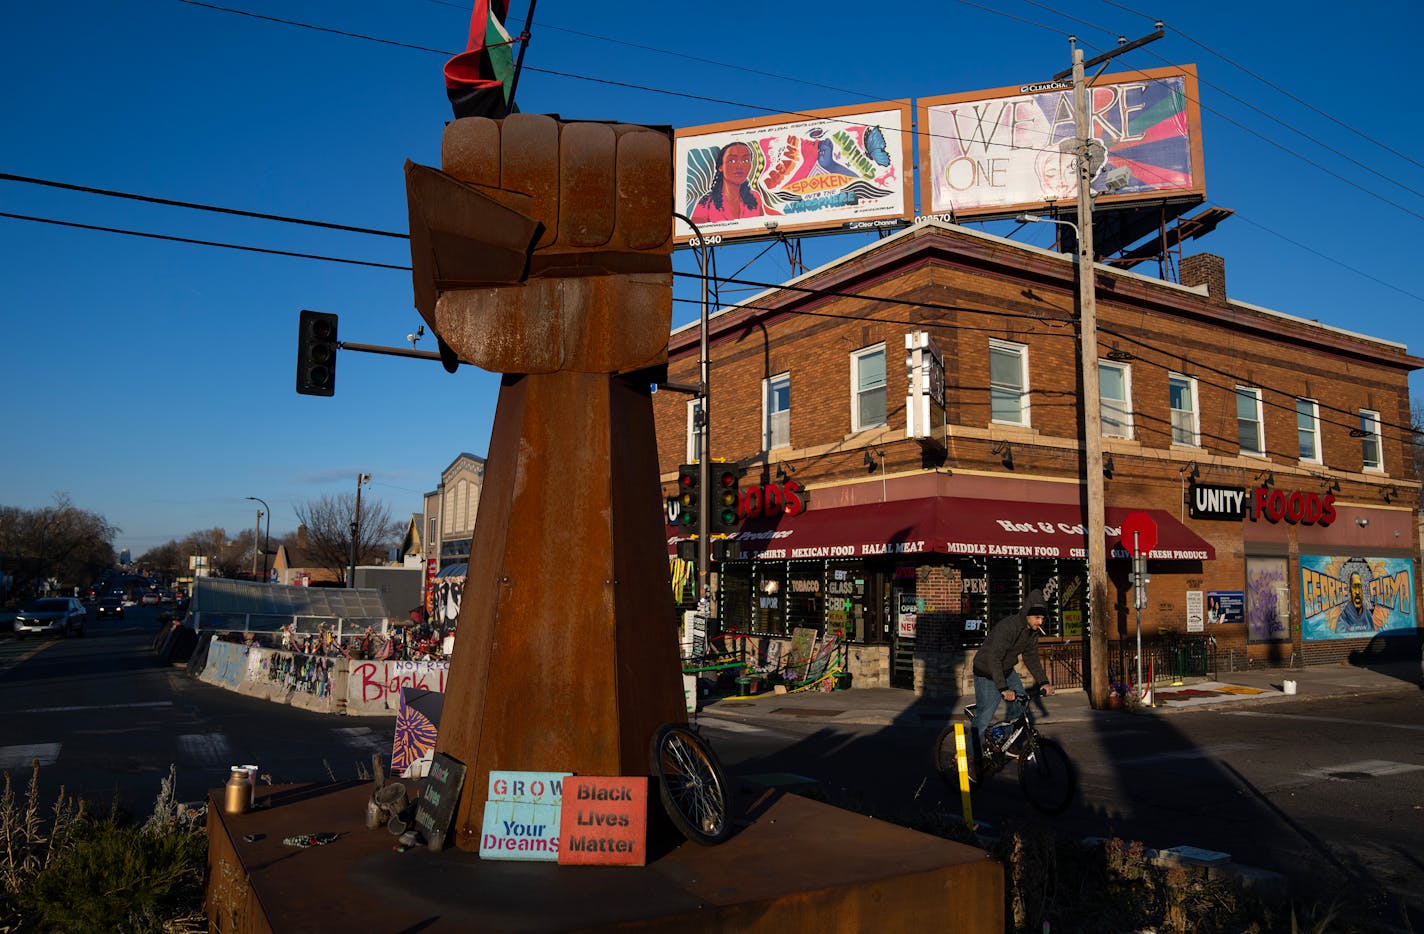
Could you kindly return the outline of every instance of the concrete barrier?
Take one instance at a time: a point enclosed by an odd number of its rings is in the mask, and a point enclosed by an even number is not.
[[[196,676],[204,682],[243,694],[321,712],[393,717],[398,708],[400,689],[405,686],[444,692],[449,665],[444,661],[367,660],[308,655],[223,641],[214,639],[206,647],[206,658]]]

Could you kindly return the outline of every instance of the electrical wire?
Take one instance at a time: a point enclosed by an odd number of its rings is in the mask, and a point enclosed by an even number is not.
[[[0,211],[1,217],[65,227],[89,230],[163,241],[183,243],[257,253],[387,269],[410,271],[410,266],[382,263],[293,251],[289,251],[192,238],[74,222]]]
[[[0,172],[0,180],[17,182],[104,196],[162,205],[309,226],[313,227],[381,236],[409,240],[408,234],[267,213],[256,212],[207,204],[175,200],[153,196],[87,186],[51,180]]]

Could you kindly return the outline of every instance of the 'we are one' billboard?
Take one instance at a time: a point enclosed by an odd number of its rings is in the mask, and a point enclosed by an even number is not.
[[[1053,82],[919,99],[917,106],[920,164],[921,213],[984,219],[1064,207],[1076,211],[1078,149],[1071,82]],[[1090,186],[1098,206],[1145,200],[1205,198],[1197,76],[1193,65],[1100,76],[1088,87],[1089,138],[1098,141],[1089,160]]]

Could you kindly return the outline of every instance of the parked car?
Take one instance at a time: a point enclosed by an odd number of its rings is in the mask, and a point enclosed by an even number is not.
[[[158,605],[160,602],[160,595],[156,590],[144,591],[139,599],[140,605]]]
[[[124,602],[122,598],[111,594],[100,598],[96,608],[96,619],[102,619],[108,616],[119,619],[124,619]]]
[[[74,635],[83,635],[88,611],[76,597],[60,598],[43,598],[33,601],[21,610],[15,619],[16,638],[22,638],[28,634],[40,634],[53,633],[65,636]]]

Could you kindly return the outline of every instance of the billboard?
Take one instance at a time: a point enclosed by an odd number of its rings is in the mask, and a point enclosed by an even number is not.
[[[996,217],[1045,210],[1054,205],[1076,210],[1076,151],[1073,94],[1070,81],[1053,82],[919,99],[917,113],[920,138],[921,213],[952,215],[955,219]],[[1102,147],[1089,155],[1096,206],[1186,197],[1202,200],[1205,194],[1196,72],[1192,65],[1100,76],[1088,89],[1090,134]]]
[[[776,116],[677,130],[674,177],[676,211],[691,218],[705,237],[731,238],[820,229],[840,230],[898,225],[913,213],[911,111],[908,99]],[[677,219],[674,233],[678,243],[693,238],[692,228]]]
[[[1413,605],[1413,562],[1407,559],[1352,556],[1323,556],[1301,554],[1299,561],[1300,567],[1303,640],[1348,639],[1368,638],[1383,630],[1412,629],[1417,625]]]

